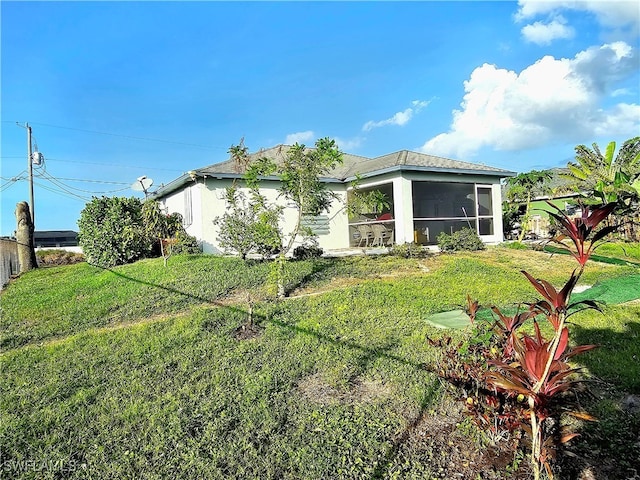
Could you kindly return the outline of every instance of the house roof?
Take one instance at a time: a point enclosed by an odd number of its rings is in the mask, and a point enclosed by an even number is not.
[[[351,181],[358,177],[364,178],[377,176],[386,173],[397,171],[412,171],[484,175],[502,178],[516,176],[515,172],[479,164],[465,162],[406,150],[402,150],[397,152],[373,158],[343,153],[343,163],[339,165],[323,180],[332,183],[342,183]],[[222,162],[194,170],[159,188],[152,196],[159,197],[172,192],[192,180],[193,176],[199,177],[238,178],[242,176],[233,160],[229,159]],[[249,154],[249,161],[264,157],[271,158],[277,163],[283,159],[290,147],[289,145],[278,145],[273,147]]]
[[[39,230],[34,232],[34,238],[52,237],[67,236],[76,236],[79,234],[75,231],[71,230]]]
[[[479,164],[466,162],[405,150],[396,152],[353,164],[344,180],[348,181],[357,175],[364,177],[379,175],[388,171],[406,170],[451,173],[462,173],[503,177],[515,176],[515,172]]]

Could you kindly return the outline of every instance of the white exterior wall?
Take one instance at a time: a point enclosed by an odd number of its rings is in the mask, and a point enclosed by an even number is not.
[[[394,200],[394,216],[396,219],[396,244],[411,243],[414,241],[413,213],[413,195],[412,182],[403,176],[398,178],[394,179],[394,196],[396,191],[400,192],[397,197],[400,201],[397,206]]]
[[[187,233],[196,237],[202,243],[203,253],[220,254],[224,253],[218,243],[219,227],[214,224],[215,219],[224,215],[227,210],[226,199],[226,188],[232,185],[232,179],[205,178],[187,187],[191,190],[193,223],[187,227]],[[348,247],[348,220],[344,206],[346,201],[346,186],[339,184],[330,184],[330,188],[338,195],[338,199],[334,200],[328,213],[322,213],[329,218],[329,234],[318,235],[317,239],[320,247],[326,250],[334,250]],[[263,181],[261,191],[268,201],[285,207],[280,226],[284,235],[294,228],[297,217],[297,212],[294,208],[286,206],[283,198],[279,198],[278,182]],[[178,212],[184,216],[185,193],[186,188],[164,198],[163,203],[167,208],[169,212]],[[294,249],[303,239],[299,237],[294,244]],[[240,191],[248,195],[248,189],[240,187]]]
[[[487,243],[499,243],[503,241],[502,203],[499,179],[495,177],[472,176],[461,174],[443,174],[408,172],[395,172],[364,180],[360,184],[361,189],[389,183],[393,185],[394,198],[395,242],[399,244],[414,242],[412,181],[423,181],[468,183],[491,186],[492,196],[494,235],[481,237]],[[232,180],[208,177],[186,185],[185,187],[163,198],[162,203],[170,213],[177,212],[185,217],[186,191],[190,190],[192,223],[186,227],[186,232],[198,239],[202,244],[204,253],[220,254],[224,253],[219,247],[217,239],[219,231],[213,220],[226,212],[225,189],[232,185]],[[317,236],[319,246],[326,251],[349,248],[349,224],[346,210],[347,184],[332,184],[328,186],[339,197],[332,204],[330,211],[322,214],[328,216],[330,233]],[[286,206],[279,196],[277,181],[263,181],[262,193],[272,202]],[[295,224],[297,213],[293,207],[285,208],[281,225],[283,233],[288,233]],[[298,237],[294,247],[300,244],[302,239]],[[240,188],[247,193],[248,189]]]
[[[203,235],[203,220],[201,194],[203,186],[201,180],[196,183],[188,184],[185,188],[172,193],[168,195],[161,200],[162,205],[166,208],[168,213],[180,213],[185,220],[188,216],[185,210],[188,206],[186,201],[187,189],[191,195],[191,215],[192,221],[190,225],[186,225],[185,228],[188,234],[193,236],[200,241],[202,241]]]

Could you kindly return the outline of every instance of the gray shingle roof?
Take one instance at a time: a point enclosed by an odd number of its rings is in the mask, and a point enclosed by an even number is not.
[[[384,171],[407,170],[462,173],[491,175],[496,176],[512,176],[516,174],[510,171],[484,165],[466,162],[406,150],[402,150],[397,152],[374,158],[360,163],[354,164],[346,178],[357,175],[366,176],[382,173]]]
[[[454,160],[405,150],[370,159],[366,157],[343,153],[343,164],[338,166],[330,173],[329,178],[335,181],[345,181],[358,175],[363,176],[372,176],[386,171],[403,170],[409,170],[479,174],[499,176],[514,176],[514,172],[484,165]],[[226,161],[196,170],[201,174],[213,175],[217,174],[234,175],[242,174],[236,170],[233,160]],[[262,157],[269,157],[277,162],[285,156],[289,146],[284,144],[248,155],[250,160]]]
[[[365,178],[399,170],[412,171],[450,173],[464,173],[474,175],[486,175],[496,177],[505,177],[516,176],[515,172],[479,164],[464,162],[406,150],[402,150],[397,152],[373,158],[369,158],[351,154],[343,153],[343,164],[336,167],[325,180],[329,182],[344,182],[353,180],[358,176]],[[194,170],[196,176],[205,176],[231,178],[236,178],[242,175],[237,169],[233,161],[229,159],[222,162]],[[290,145],[278,145],[273,147],[256,152],[249,155],[249,161],[264,157],[268,157],[279,163],[285,157]],[[161,188],[152,196],[160,197],[177,189],[189,181],[190,175],[185,174]]]

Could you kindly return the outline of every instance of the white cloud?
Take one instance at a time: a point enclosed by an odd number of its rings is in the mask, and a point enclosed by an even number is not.
[[[369,131],[375,128],[390,125],[395,125],[402,126],[408,123],[414,115],[418,113],[430,103],[430,101],[412,100],[412,106],[400,112],[398,112],[391,117],[385,120],[377,121],[372,120],[365,123],[362,128],[363,131]]]
[[[360,137],[357,137],[349,139],[343,139],[339,137],[334,137],[334,141],[335,140],[340,150],[344,152],[349,152],[356,149],[362,145],[364,139]]]
[[[549,45],[553,40],[573,38],[575,32],[573,28],[566,25],[566,21],[562,16],[558,16],[548,23],[544,23],[539,21],[522,28],[521,32],[526,41],[540,45]]]
[[[595,135],[610,138],[612,132],[632,132],[633,135],[637,135],[637,133],[640,128],[640,105],[634,104],[621,104],[616,105],[610,112],[604,112],[601,121],[595,127]]]
[[[632,91],[626,88],[620,88],[622,89],[617,89],[611,92],[611,96],[613,97],[624,96],[632,95]]]
[[[314,132],[310,130],[306,131],[289,134],[286,136],[285,143],[287,145],[292,145],[296,143],[303,143],[314,139]]]
[[[629,28],[637,34],[640,29],[640,11],[637,0],[608,1],[598,0],[518,0],[519,8],[515,16],[516,21],[523,21],[537,16],[551,14],[563,10],[574,10],[592,13],[600,24],[605,27],[612,29]]]
[[[596,136],[605,129],[608,137],[635,133],[640,127],[640,117],[637,113],[639,105],[620,104],[607,110],[599,104],[614,88],[616,82],[637,73],[637,53],[623,41],[581,51],[572,59],[557,59],[548,55],[518,73],[487,64],[475,69],[468,80],[464,82],[465,93],[460,110],[454,110],[450,131],[431,138],[420,149],[425,152],[442,155],[469,156],[486,146],[499,150],[516,150],[537,147],[556,139],[571,140],[578,136]]]

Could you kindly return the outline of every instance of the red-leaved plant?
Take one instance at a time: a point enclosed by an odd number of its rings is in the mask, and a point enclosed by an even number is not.
[[[562,432],[557,436],[549,435],[543,424],[551,415],[559,396],[575,387],[578,381],[575,375],[579,369],[570,366],[568,360],[575,355],[593,349],[595,345],[586,345],[569,348],[569,332],[565,324],[568,317],[584,309],[599,309],[598,305],[590,300],[570,303],[571,294],[583,272],[586,263],[594,251],[616,227],[611,225],[598,228],[613,210],[615,203],[597,207],[583,206],[581,217],[572,219],[561,210],[550,204],[557,211],[548,213],[560,224],[560,235],[553,239],[573,254],[579,264],[565,285],[558,291],[550,282],[535,278],[525,271],[521,271],[543,299],[528,305],[528,309],[511,317],[504,315],[496,306],[491,309],[497,314],[500,333],[505,337],[503,350],[497,358],[489,360],[490,369],[483,374],[487,386],[512,398],[526,399],[528,420],[520,423],[522,427],[531,437],[531,460],[536,480],[540,477],[541,466],[553,477],[549,461],[554,457],[557,441],[564,443],[577,435],[572,432]],[[540,317],[547,320],[554,330],[550,338],[545,338],[538,323]],[[517,330],[529,319],[534,319],[534,336],[522,333]],[[586,412],[570,411],[575,416],[586,420],[593,419]],[[563,241],[568,238],[571,243],[568,247]]]
[[[597,207],[583,207],[581,216],[573,219],[554,206],[555,212],[548,212],[560,225],[559,235],[553,240],[575,257],[579,265],[564,286],[558,290],[548,281],[535,278],[527,272],[522,272],[542,298],[512,315],[507,315],[495,306],[491,308],[495,316],[493,324],[475,321],[481,306],[467,295],[467,312],[474,327],[474,335],[468,340],[454,345],[449,337],[435,341],[428,339],[431,344],[443,348],[444,354],[436,372],[460,390],[468,412],[480,427],[487,430],[497,438],[502,438],[507,431],[513,433],[515,442],[519,443],[519,431],[527,434],[531,441],[531,463],[535,478],[539,478],[543,467],[552,478],[551,462],[559,445],[575,437],[576,433],[562,430],[558,420],[563,412],[584,420],[594,420],[591,416],[572,403],[567,393],[576,389],[578,369],[570,366],[569,361],[574,355],[593,349],[595,345],[569,346],[569,331],[565,325],[568,317],[584,309],[600,309],[594,301],[586,300],[571,303],[570,297],[583,272],[586,263],[595,250],[616,227],[610,226],[599,227],[612,211],[614,204]],[[547,320],[553,333],[546,338],[539,322]],[[521,325],[533,321],[533,335],[520,332]]]

